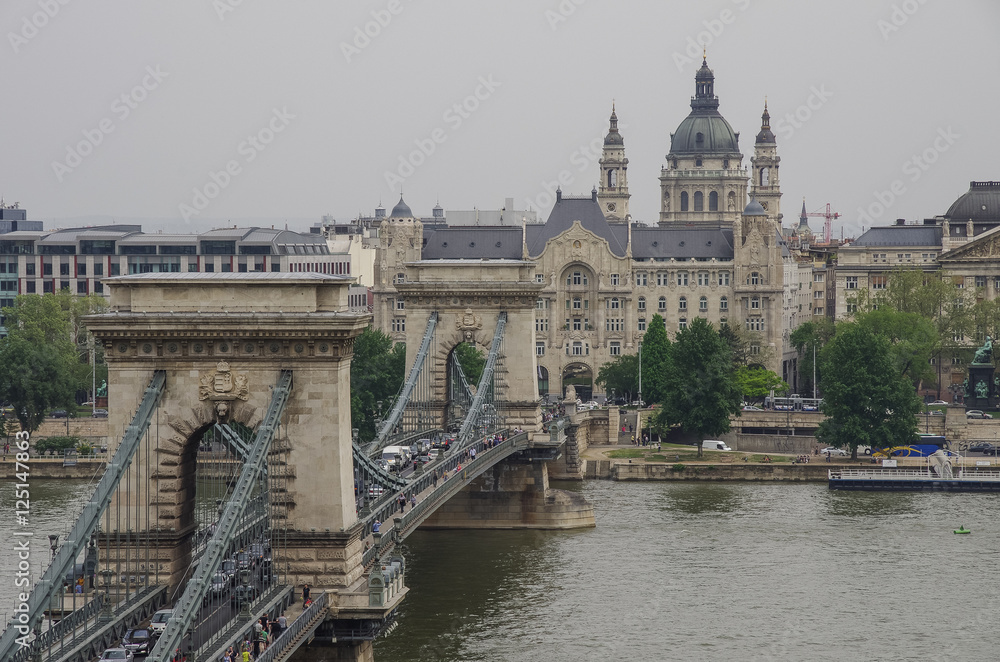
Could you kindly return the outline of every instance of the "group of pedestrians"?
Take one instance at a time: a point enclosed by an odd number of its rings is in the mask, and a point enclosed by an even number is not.
[[[271,620],[265,615],[255,622],[253,628],[236,651],[231,645],[222,658],[221,662],[251,662],[259,657],[267,648],[287,627],[287,621],[285,616],[282,612],[278,618]],[[309,592],[308,584],[303,587],[303,595],[307,597]]]

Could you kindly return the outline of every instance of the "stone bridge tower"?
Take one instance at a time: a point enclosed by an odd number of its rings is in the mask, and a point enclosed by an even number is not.
[[[217,421],[236,422],[254,429],[264,416],[281,370],[292,370],[292,388],[279,431],[271,445],[285,453],[283,494],[274,498],[276,525],[287,531],[288,580],[296,585],[307,581],[319,588],[346,586],[360,576],[362,547],[355,512],[350,406],[350,367],[354,339],[370,323],[368,313],[348,311],[349,278],[309,273],[202,273],[170,274],[157,273],[106,279],[111,291],[111,313],[88,317],[85,323],[103,345],[109,369],[109,428],[112,432],[111,454],[155,370],[166,371],[166,385],[153,426],[156,447],[133,461],[112,503],[112,521],[140,522],[140,536],[155,538],[160,580],[175,586],[188,568],[195,530],[194,507],[197,452],[202,433]],[[132,561],[143,556],[131,550]]]
[[[506,311],[508,316],[504,339],[504,373],[507,424],[535,434],[542,429],[537,380],[537,364],[534,352],[534,310],[542,285],[534,281],[534,262],[514,260],[490,260],[486,265],[482,259],[407,263],[407,281],[396,285],[396,289],[405,300],[407,318],[406,333],[407,365],[413,365],[431,312],[438,311],[436,344],[429,358],[434,394],[434,401],[445,403],[447,379],[446,368],[448,355],[461,342],[470,342],[488,354],[500,311]]]

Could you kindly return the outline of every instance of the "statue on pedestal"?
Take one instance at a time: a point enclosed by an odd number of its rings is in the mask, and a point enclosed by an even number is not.
[[[981,348],[977,349],[972,362],[974,364],[992,364],[992,346],[991,337],[987,336],[984,344]]]

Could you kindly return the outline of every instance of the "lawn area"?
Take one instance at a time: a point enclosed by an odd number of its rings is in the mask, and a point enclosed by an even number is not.
[[[697,447],[686,445],[665,444],[660,451],[656,447],[616,449],[606,452],[605,456],[611,459],[641,459],[647,462],[698,462]],[[762,462],[765,454],[757,454],[749,455],[737,452],[723,452],[705,450],[700,461],[705,462],[719,462],[730,463],[741,462],[744,457],[749,457],[749,462]],[[782,462],[790,462],[791,457],[772,455],[770,460],[775,463]]]

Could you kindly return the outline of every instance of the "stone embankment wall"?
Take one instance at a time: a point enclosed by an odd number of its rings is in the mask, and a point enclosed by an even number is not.
[[[710,465],[684,465],[684,469],[680,471],[674,469],[674,465],[666,464],[648,464],[615,462],[610,468],[610,478],[614,480],[631,481],[822,481],[828,480],[828,470],[834,466],[824,462],[819,462],[799,465],[781,464],[768,465],[756,464]]]

